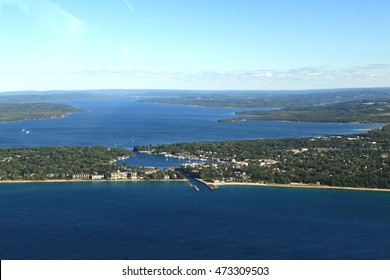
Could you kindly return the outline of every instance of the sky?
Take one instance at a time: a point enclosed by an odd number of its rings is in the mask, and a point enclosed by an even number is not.
[[[390,87],[390,0],[384,0],[143,0],[0,0],[0,91],[37,90],[106,89],[152,89],[265,90],[370,87]]]

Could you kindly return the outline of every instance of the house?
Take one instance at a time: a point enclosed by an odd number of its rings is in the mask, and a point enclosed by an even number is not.
[[[138,179],[137,172],[130,172],[130,179],[133,180],[137,180]]]
[[[104,179],[104,175],[98,174],[93,174],[91,178],[93,180],[100,180]]]
[[[72,175],[72,179],[75,180],[88,180],[90,179],[90,175],[85,173],[79,173],[81,174],[76,174]]]
[[[127,179],[128,175],[128,172],[124,172],[116,171],[118,172],[111,173],[111,180],[122,180]]]

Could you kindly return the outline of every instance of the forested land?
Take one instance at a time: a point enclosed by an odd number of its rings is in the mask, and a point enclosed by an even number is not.
[[[225,122],[254,121],[289,121],[312,122],[354,122],[377,123],[390,123],[390,88],[372,88],[370,89],[344,89],[330,90],[294,91],[227,91],[193,95],[194,96],[174,97],[162,98],[164,97],[148,98],[141,101],[146,102],[153,102],[167,104],[178,104],[214,107],[253,108],[252,110],[241,111],[236,113],[237,117],[219,120]],[[265,107],[267,110],[260,109]]]
[[[267,91],[263,90],[255,91],[204,91],[184,92],[187,94],[168,92],[166,97],[157,97],[149,98],[145,97],[141,102],[149,102],[167,104],[175,104],[192,105],[210,107],[256,108],[267,107],[290,108],[289,109],[316,106],[329,103],[368,100],[373,101],[386,100],[390,100],[390,88],[356,88],[354,89],[336,89],[314,90],[280,91]]]
[[[83,112],[84,110],[79,109],[72,106],[60,104],[42,103],[0,103],[0,122],[7,122],[25,120],[38,119],[42,119],[57,118],[62,117],[67,114],[78,112]]]
[[[363,134],[339,136],[329,136],[310,138],[301,138],[235,141],[190,143],[182,143],[166,145],[134,147],[138,151],[149,151],[156,154],[164,153],[208,160],[212,163],[201,165],[186,165],[179,168],[181,172],[190,176],[207,180],[212,182],[216,180],[232,182],[251,182],[274,183],[301,183],[348,187],[383,188],[390,188],[390,161],[389,157],[390,145],[390,125]]]
[[[367,100],[342,102],[318,106],[308,105],[300,107],[296,105],[283,108],[279,110],[269,111],[254,110],[250,111],[244,111],[236,113],[238,115],[243,115],[242,117],[226,119],[220,121],[289,121],[312,122],[329,122],[348,123],[352,122],[367,123],[390,123],[390,99],[373,101]]]
[[[38,180],[71,179],[74,174],[101,174],[108,178],[111,172],[114,172],[121,168],[116,165],[115,161],[119,158],[125,157],[133,155],[132,152],[122,148],[90,147],[77,147],[79,146],[69,147],[43,147],[21,148],[0,148],[0,180]]]

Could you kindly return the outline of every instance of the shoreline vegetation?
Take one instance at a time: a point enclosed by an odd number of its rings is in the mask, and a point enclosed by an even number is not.
[[[390,190],[390,88],[378,88],[376,89],[354,89],[319,91],[296,94],[282,94],[246,92],[241,96],[236,92],[223,94],[203,95],[168,98],[151,98],[140,101],[149,102],[215,107],[252,108],[254,110],[235,113],[243,116],[219,121],[257,121],[335,122],[384,124],[381,128],[358,134],[300,138],[186,143],[134,147],[134,152],[140,152],[188,159],[202,162],[184,164],[179,167],[160,170],[155,168],[133,167],[115,164],[117,161],[134,155],[130,150],[102,147],[47,147],[25,148],[0,148],[0,183],[47,182],[152,181],[186,181],[185,177],[194,178],[217,186],[232,185],[244,185],[365,190]],[[69,113],[85,111],[66,105],[43,103],[0,103],[0,119],[18,120],[61,117]],[[259,110],[260,107],[274,107],[278,110]]]
[[[378,188],[371,188],[349,187],[332,186],[305,184],[294,183],[290,184],[269,184],[249,182],[220,182],[218,183],[205,181],[200,179],[195,179],[198,181],[206,185],[210,185],[211,184],[215,186],[215,189],[220,187],[231,186],[242,186],[265,187],[288,188],[295,189],[299,188],[310,189],[332,189],[339,190],[362,191],[369,191],[386,192],[390,192],[390,189]],[[90,179],[86,180],[78,180],[68,179],[66,180],[16,180],[0,181],[0,188],[2,184],[6,184],[43,183],[106,183],[108,182],[119,183],[123,182],[130,183],[165,182],[182,182],[186,183],[190,181],[187,179],[164,179],[134,180],[130,179],[114,180],[94,180]]]
[[[138,179],[123,179],[119,180],[103,179],[99,180],[85,179],[66,179],[62,180],[16,180],[0,181],[0,187],[2,183],[3,184],[11,184],[16,183],[14,184],[33,183],[68,183],[66,182],[73,183],[97,183],[112,182],[116,183],[125,182],[132,182],[136,183],[143,182],[188,182],[188,179],[150,179],[146,180]]]
[[[368,101],[352,101],[328,104],[321,106],[315,106],[315,105],[299,107],[288,107],[277,110],[268,111],[260,110],[242,111],[236,113],[237,117],[219,120],[219,122],[232,122],[255,121],[280,121],[303,122],[317,122],[340,123],[390,123],[390,99],[384,99],[372,102]]]
[[[0,148],[0,182],[40,182],[49,181],[53,182],[68,181],[105,181],[103,180],[119,181],[132,180],[130,181],[153,180],[176,180],[185,179],[182,174],[172,169],[167,169],[161,170],[151,167],[130,167],[123,164],[118,166],[117,161],[134,156],[134,153],[124,148],[113,148],[98,146],[91,147],[77,146],[51,146],[47,147],[13,148]]]
[[[48,119],[61,118],[69,114],[82,112],[86,112],[86,111],[72,106],[60,104],[42,103],[0,103],[0,123],[5,123],[21,121],[30,120],[43,120]]]
[[[302,184],[266,184],[249,182],[245,182],[237,183],[232,182],[226,183],[213,183],[214,185],[218,187],[231,186],[240,185],[245,186],[266,187],[272,187],[297,188],[318,189],[331,189],[342,190],[363,191],[373,191],[390,192],[390,189],[378,188],[368,188],[354,187],[350,187],[328,186],[322,185],[316,186],[318,185]]]
[[[256,92],[245,92],[240,96],[233,94],[187,96],[180,98],[150,98],[142,101],[166,104],[179,104],[212,107],[225,107],[240,108],[241,112],[236,112],[237,117],[217,120],[221,122],[273,121],[348,123],[367,123],[384,125],[379,129],[373,129],[365,133],[346,135],[327,135],[320,137],[213,142],[193,143],[183,143],[164,145],[134,147],[138,151],[142,150],[157,154],[207,160],[212,162],[201,166],[193,164],[180,167],[178,170],[187,176],[205,180],[216,185],[222,181],[226,184],[237,184],[284,185],[289,186],[294,185],[319,187],[324,186],[357,189],[390,189],[390,155],[390,88],[374,88],[370,89],[347,89],[308,91],[293,94],[286,92],[277,93],[265,92],[261,95]],[[260,109],[268,107],[279,108],[274,110]],[[242,111],[244,107],[252,110]]]
[[[372,88],[368,89],[340,89],[297,91],[242,91],[217,94],[213,93],[180,97],[163,97],[147,98],[140,101],[166,104],[177,104],[210,107],[222,107],[237,108],[236,117],[227,118],[218,120],[220,122],[274,121],[313,122],[359,123],[390,123],[390,88]]]
[[[332,135],[319,137],[253,140],[211,142],[181,143],[151,146],[136,146],[133,151],[162,155],[169,157],[176,157],[187,158],[191,160],[203,160],[204,164],[191,163],[175,168],[186,176],[206,181],[215,185],[223,183],[234,184],[282,185],[297,186],[312,186],[319,187],[324,186],[357,189],[390,189],[390,125],[386,125],[379,129],[374,129],[365,133],[346,135]]]

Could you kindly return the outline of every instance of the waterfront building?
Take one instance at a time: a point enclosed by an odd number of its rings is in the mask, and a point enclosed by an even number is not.
[[[89,180],[90,178],[90,174],[82,173],[78,174],[76,174],[72,175],[72,179],[77,180]]]
[[[128,172],[124,172],[116,171],[118,172],[111,173],[111,180],[120,180],[127,179],[128,177]]]

